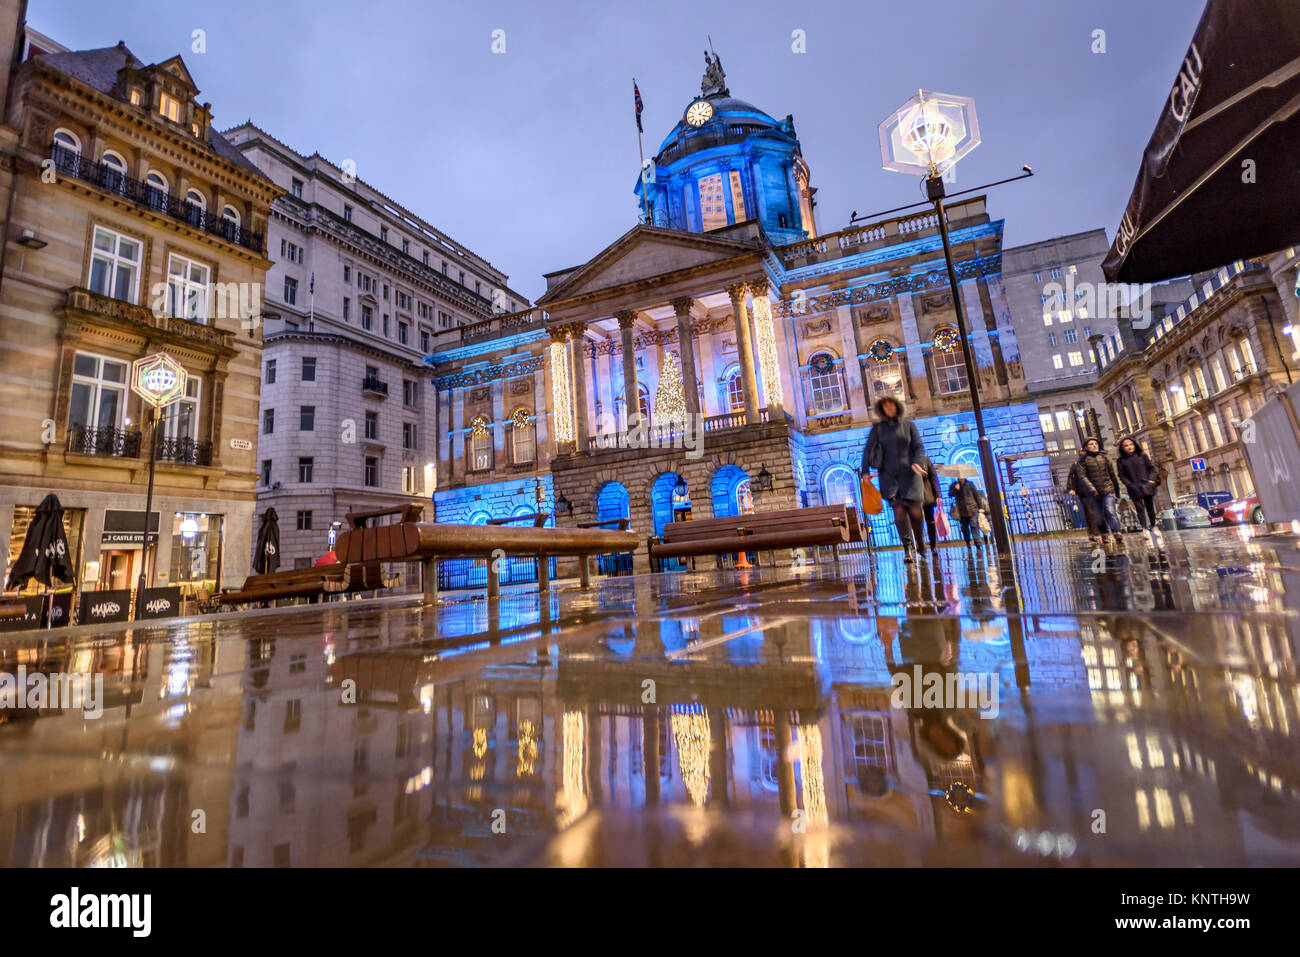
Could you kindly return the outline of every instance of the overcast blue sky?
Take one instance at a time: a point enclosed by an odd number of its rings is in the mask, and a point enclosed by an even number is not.
[[[880,169],[876,123],[919,87],[975,97],[984,141],[958,168],[956,190],[1012,175],[1028,162],[1037,176],[991,192],[990,212],[1005,219],[1007,246],[1103,226],[1112,239],[1148,139],[1204,5],[1202,0],[864,0],[724,3],[670,0],[645,5],[601,0],[438,2],[359,0],[132,0],[127,6],[94,0],[29,0],[29,25],[75,49],[110,46],[122,39],[146,63],[182,54],[223,130],[249,118],[299,151],[356,162],[358,175],[509,273],[512,287],[534,299],[545,289],[541,274],[583,262],[635,224],[638,160],[631,77],[644,95],[645,152],[652,155],[699,88],[707,34],[721,58],[731,92],[779,118],[792,113],[818,197],[817,223],[823,233],[846,227],[851,211],[875,212],[919,199],[916,179]],[[191,52],[195,29],[206,31],[206,53]],[[1105,30],[1106,53],[1092,53],[1094,30]],[[805,31],[806,53],[791,52],[794,30]],[[505,54],[491,52],[496,29],[505,30]]]

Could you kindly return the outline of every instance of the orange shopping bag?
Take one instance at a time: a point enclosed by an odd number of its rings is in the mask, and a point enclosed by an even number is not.
[[[859,475],[862,506],[865,512],[872,515],[878,514],[882,511],[883,503],[881,495],[869,478],[868,473],[863,472]]]

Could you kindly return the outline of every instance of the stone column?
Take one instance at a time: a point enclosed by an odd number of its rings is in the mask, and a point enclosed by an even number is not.
[[[671,303],[676,315],[682,381],[686,411],[690,415],[699,415],[699,389],[690,324],[691,320],[690,312],[693,300],[689,296],[672,299]]]
[[[623,383],[625,406],[626,428],[633,428],[639,418],[639,394],[635,352],[632,329],[635,321],[635,313],[630,310],[623,310],[616,313],[620,330]]]
[[[572,361],[573,377],[572,403],[575,416],[575,441],[579,452],[587,452],[590,427],[588,413],[589,405],[587,391],[585,323],[578,322],[571,325],[570,345]]]
[[[744,283],[727,286],[727,292],[732,302],[737,344],[738,356],[744,399],[746,425],[754,425],[759,423],[759,409],[753,345],[745,303],[747,288]]]

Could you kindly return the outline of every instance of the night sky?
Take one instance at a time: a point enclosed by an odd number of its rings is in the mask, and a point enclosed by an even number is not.
[[[780,119],[792,113],[817,192],[817,222],[822,233],[846,227],[852,210],[867,214],[920,199],[919,180],[880,169],[876,123],[919,88],[975,97],[984,143],[959,165],[954,191],[1016,174],[1029,163],[1037,177],[992,191],[989,212],[1005,219],[1008,247],[1102,226],[1112,239],[1149,137],[1203,8],[1203,0],[970,0],[712,3],[665,0],[654,5],[566,0],[459,3],[139,0],[123,7],[96,0],[30,0],[28,24],[76,50],[125,43],[147,64],[182,54],[222,130],[249,119],[301,152],[318,151],[333,162],[356,161],[357,175],[509,273],[512,287],[534,299],[545,289],[542,273],[582,263],[635,224],[638,159],[632,88],[634,75],[644,98],[645,151],[652,156],[698,90],[709,35],[725,69],[731,93]],[[196,29],[205,30],[206,53],[192,52]],[[1092,53],[1095,30],[1105,30],[1105,53]],[[505,54],[493,51],[494,30],[504,30]],[[806,53],[793,53],[795,30],[802,30]]]

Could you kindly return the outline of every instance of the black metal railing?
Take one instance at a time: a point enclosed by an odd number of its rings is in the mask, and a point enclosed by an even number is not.
[[[212,445],[210,441],[196,441],[190,438],[162,438],[159,442],[156,456],[158,461],[197,466],[209,466],[211,462]]]
[[[214,235],[218,236],[234,244],[261,254],[264,250],[262,233],[250,231],[218,214],[205,211],[202,207],[126,175],[110,166],[89,160],[75,151],[54,143],[50,150],[57,172],[76,178]]]
[[[389,391],[388,384],[376,377],[370,376],[365,376],[362,380],[362,390],[387,396]]]
[[[141,444],[141,432],[112,428],[93,428],[72,423],[68,429],[67,436],[66,451],[71,453],[121,457],[139,457]]]

